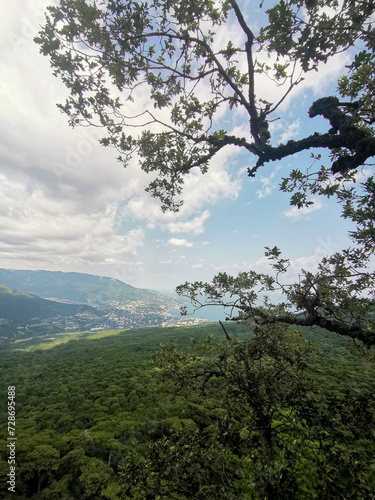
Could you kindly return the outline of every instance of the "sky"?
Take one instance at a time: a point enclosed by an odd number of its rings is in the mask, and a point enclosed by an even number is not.
[[[53,76],[48,59],[39,54],[39,47],[32,41],[44,19],[43,11],[50,2],[43,0],[19,0],[7,3],[0,30],[0,264],[0,268],[80,272],[112,277],[137,287],[158,290],[170,290],[187,281],[208,281],[219,272],[234,274],[246,270],[269,271],[269,263],[264,256],[264,246],[279,246],[285,258],[291,258],[290,279],[297,276],[301,268],[313,270],[323,256],[348,246],[347,230],[352,226],[340,217],[340,209],[334,201],[319,198],[310,210],[290,207],[288,194],[278,192],[279,181],[293,168],[307,168],[312,162],[309,152],[264,166],[253,180],[247,176],[246,169],[254,165],[254,157],[234,147],[224,151],[214,159],[207,174],[189,174],[184,189],[184,206],[179,213],[161,213],[159,202],[143,190],[150,180],[134,160],[126,170],[116,160],[116,152],[98,145],[98,130],[69,127],[65,116],[56,108],[56,103],[65,101],[67,91],[61,82]],[[328,131],[329,125],[322,119],[308,119],[307,110],[316,98],[334,94],[338,77],[344,72],[350,56],[341,53],[317,73],[310,74],[282,106],[282,118],[273,124],[273,137],[281,142],[302,137],[315,131]],[[249,126],[240,111],[230,118],[229,131],[241,133]],[[262,13],[256,0],[245,10],[247,18],[252,11],[251,24],[255,31],[260,25]],[[258,82],[265,97],[275,100],[274,87],[264,79]],[[242,37],[229,26],[221,28],[218,39]],[[135,101],[142,103],[143,96],[139,93]],[[229,119],[222,115],[224,126]]]

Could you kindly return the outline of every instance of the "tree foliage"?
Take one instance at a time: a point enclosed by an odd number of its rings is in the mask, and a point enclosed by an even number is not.
[[[230,144],[246,150],[257,158],[254,167],[249,169],[249,175],[254,175],[258,168],[265,164],[311,148],[326,148],[334,155],[332,170],[336,173],[344,173],[357,168],[375,153],[375,140],[372,127],[374,111],[373,88],[373,62],[374,38],[370,20],[375,8],[372,0],[351,1],[321,0],[307,3],[307,10],[302,0],[282,0],[267,10],[268,23],[255,34],[246,18],[252,13],[243,11],[236,0],[204,1],[154,0],[148,2],[112,0],[97,2],[93,0],[61,0],[60,5],[51,7],[45,24],[36,40],[43,54],[49,56],[55,75],[60,77],[70,91],[67,102],[58,106],[67,115],[72,126],[92,124],[105,128],[108,135],[101,140],[103,145],[115,147],[120,153],[119,159],[126,165],[132,155],[137,154],[142,170],[156,173],[147,190],[162,201],[163,209],[178,210],[184,177],[194,167],[206,172],[214,155]],[[318,70],[319,64],[328,63],[334,55],[349,49],[359,43],[365,48],[354,58],[349,75],[340,80],[340,96],[351,99],[342,102],[336,97],[323,97],[314,102],[309,111],[310,117],[321,115],[330,122],[331,129],[325,133],[316,133],[299,140],[277,145],[272,139],[268,123],[278,118],[279,106],[302,80],[307,72]],[[241,108],[245,113],[250,140],[218,127],[218,117],[234,108]],[[276,102],[268,102],[257,84],[257,73],[264,73],[283,91]],[[220,29],[230,22],[230,30],[242,32],[242,42],[237,46],[230,41],[224,45],[220,39]],[[138,89],[144,89],[143,103],[132,105]]]
[[[327,416],[324,399],[319,392],[312,363],[316,349],[303,338],[301,332],[289,332],[287,326],[279,323],[271,326],[256,326],[250,339],[228,338],[214,346],[210,338],[202,342],[192,339],[192,348],[189,352],[177,350],[175,341],[162,347],[155,359],[167,384],[191,403],[193,419],[202,430],[181,428],[167,438],[171,450],[164,448],[163,463],[177,462],[177,467],[183,466],[188,450],[193,449],[200,435],[199,451],[204,453],[210,477],[204,482],[195,483],[195,471],[205,466],[202,455],[190,456],[190,464],[168,487],[169,497],[180,498],[172,493],[184,484],[189,486],[189,496],[202,499],[221,498],[269,499],[274,498],[366,498],[372,488],[363,479],[359,454],[345,445],[338,445],[340,432],[349,436],[358,424],[355,409],[351,417],[354,421],[336,427],[337,435],[330,429],[342,419],[334,404],[340,405],[339,401],[331,401],[331,415]],[[148,463],[148,477],[158,479],[162,476],[162,465],[157,459]],[[181,442],[185,444],[184,448],[185,456],[175,456],[175,451]],[[218,467],[215,458],[211,456],[214,448],[223,465]],[[219,401],[220,409],[212,404]],[[158,445],[150,445],[153,451]],[[137,473],[134,481],[140,480]]]
[[[305,171],[296,168],[283,181],[279,189],[291,193],[291,204],[300,208],[311,204],[310,194],[336,196],[343,209],[343,217],[351,219],[358,227],[351,234],[356,246],[326,258],[321,262],[317,274],[304,269],[299,283],[285,285],[278,279],[287,270],[288,260],[279,259],[278,248],[268,252],[277,273],[276,277],[244,272],[236,278],[218,275],[210,285],[196,283],[179,287],[178,292],[193,299],[195,306],[198,291],[210,294],[208,303],[225,303],[224,296],[237,296],[230,304],[248,317],[251,313],[256,321],[272,319],[309,325],[316,324],[359,339],[369,345],[374,343],[374,326],[365,318],[371,307],[371,291],[374,286],[374,275],[364,270],[375,250],[374,215],[374,181],[371,176],[362,186],[362,191],[353,188],[357,169],[375,155],[374,118],[374,33],[370,22],[375,6],[371,0],[352,1],[320,0],[305,3],[300,0],[281,0],[267,10],[268,22],[255,34],[237,0],[191,2],[187,5],[179,0],[155,0],[147,2],[111,0],[98,3],[90,0],[62,0],[58,7],[50,7],[45,25],[36,39],[42,53],[49,56],[55,74],[61,78],[70,91],[70,98],[59,108],[68,115],[71,126],[92,124],[106,128],[108,134],[100,142],[119,149],[121,161],[126,164],[133,155],[137,155],[142,169],[155,175],[147,190],[161,200],[163,209],[179,210],[184,177],[194,167],[206,173],[211,161],[222,148],[230,145],[245,149],[257,160],[248,173],[252,177],[263,164],[306,150],[320,148],[330,151],[332,165],[313,169],[321,157],[313,152],[313,165]],[[316,71],[340,52],[352,50],[355,46],[360,46],[338,84],[338,96],[324,96],[313,102],[309,110],[309,117],[322,116],[331,124],[329,131],[275,145],[269,130],[269,123],[278,117],[280,105],[309,72]],[[220,127],[218,116],[235,108],[242,108],[251,140],[234,135]],[[277,102],[267,102],[256,79],[258,73],[264,74],[283,90]],[[273,292],[277,289],[285,296],[285,304],[275,308],[255,306],[259,292]],[[222,27],[228,25],[242,33],[242,42],[237,47],[231,40],[225,45],[219,39]],[[141,110],[135,101],[136,91],[146,89]],[[292,310],[304,312],[298,321]]]
[[[353,264],[353,256],[350,250],[323,258],[316,273],[302,269],[298,283],[287,283],[280,277],[286,273],[289,266],[289,260],[281,258],[279,249],[275,247],[266,251],[266,255],[272,262],[276,274],[257,273],[253,271],[241,272],[235,277],[223,272],[214,277],[211,283],[196,282],[192,283],[187,282],[176,289],[178,294],[188,298],[196,310],[206,306],[217,305],[227,308],[229,316],[232,320],[249,320],[259,325],[271,324],[281,322],[292,325],[309,326],[317,325],[330,331],[357,339],[369,347],[375,344],[375,323],[373,318],[374,304],[374,274],[360,268],[360,264]],[[276,293],[284,299],[280,304],[270,300],[270,295]]]

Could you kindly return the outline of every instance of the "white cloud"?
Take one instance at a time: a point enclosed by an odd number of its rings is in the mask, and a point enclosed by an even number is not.
[[[194,264],[190,267],[193,269],[200,269],[204,267],[205,266],[201,263],[196,263],[198,264]]]
[[[257,193],[259,199],[270,196],[271,195],[273,190],[277,187],[277,183],[273,182],[277,172],[282,168],[281,166],[277,166],[273,171],[268,177],[261,176],[260,181],[262,185],[261,189],[256,190],[256,195]]]
[[[181,221],[171,222],[166,225],[171,233],[175,233],[188,232],[196,235],[200,234],[204,232],[204,223],[210,216],[210,211],[206,210],[198,216],[190,220],[185,222]]]
[[[299,209],[295,206],[294,206],[289,210],[285,212],[283,212],[283,215],[287,217],[295,220],[299,219],[304,218],[314,211],[319,210],[323,208],[323,204],[320,198],[315,197],[310,200],[314,204],[307,207],[304,207]]]
[[[347,71],[345,68],[350,62],[351,58],[347,52],[336,54],[331,58],[327,64],[322,63],[318,64],[318,71],[311,71],[304,74],[304,80],[296,86],[279,106],[278,111],[285,112],[300,94],[306,92],[306,90],[311,90],[315,96],[324,96],[324,93],[329,85],[337,80],[341,75]],[[262,73],[255,74],[255,87],[259,97],[276,105],[286,92],[288,87],[289,81],[284,85],[277,87],[272,80]],[[271,66],[276,60],[276,56],[272,54],[269,58],[267,53],[260,53],[256,56],[259,62],[263,62]],[[306,116],[309,107],[311,103],[306,107]],[[298,68],[295,73],[298,74]],[[299,101],[302,98],[298,97]]]
[[[260,181],[262,184],[262,188],[256,191],[256,193],[258,196],[258,198],[263,198],[271,195],[273,189],[274,189],[275,185],[271,182],[275,174],[271,174],[271,176],[267,177],[262,176]]]
[[[193,243],[189,242],[185,239],[182,239],[172,238],[168,240],[168,244],[172,245],[173,246],[178,246],[193,247]]]
[[[261,258],[257,260],[253,266],[251,266],[251,269],[256,271],[258,272],[269,273],[272,271],[272,267],[271,262],[269,258],[265,256],[262,256]]]
[[[295,121],[288,126],[281,136],[280,141],[281,143],[285,143],[289,140],[291,139],[295,139],[300,129],[300,121],[301,120],[297,119]]]
[[[233,147],[229,147],[220,151],[212,161],[209,171],[205,174],[202,174],[198,171],[191,171],[185,180],[184,197],[184,203],[188,211],[195,210],[206,204],[213,205],[223,199],[236,199],[239,195],[242,185],[242,177],[247,168],[245,167],[239,170],[235,176],[228,173],[227,168],[230,158],[238,152],[238,148]]]
[[[55,200],[50,198],[39,188],[28,192],[27,186],[9,181],[2,175],[0,181],[0,226],[2,234],[0,249],[2,256],[2,266],[9,267],[27,266],[30,261],[40,267],[55,268],[61,265],[70,265],[76,268],[83,265],[86,270],[92,265],[111,265],[119,262],[126,256],[135,256],[139,247],[143,245],[144,233],[143,228],[133,228],[125,234],[118,234],[115,229],[116,204],[103,206],[98,205],[93,213],[90,206],[87,210],[75,211],[75,200]]]
[[[205,228],[204,224],[210,216],[210,211],[205,207],[212,206],[224,199],[236,199],[241,191],[243,176],[247,168],[243,167],[236,174],[232,175],[227,171],[231,157],[238,152],[238,148],[230,147],[219,152],[212,162],[208,172],[204,174],[196,170],[192,170],[186,175],[183,190],[183,205],[178,213],[168,212],[163,214],[160,209],[160,202],[139,188],[138,193],[131,197],[123,207],[122,217],[133,218],[137,220],[146,220],[151,227],[157,226],[172,233],[187,232],[196,235],[204,233]],[[142,172],[138,177],[144,181],[144,185],[148,184],[151,180]]]
[[[318,271],[318,266],[323,258],[334,253],[342,248],[342,242],[332,240],[330,236],[326,238],[317,238],[315,247],[312,247],[310,254],[304,255],[289,259],[289,266],[285,274],[280,274],[279,277],[280,281],[284,284],[291,284],[299,281],[302,270],[308,271],[314,273]],[[275,277],[276,272],[272,267],[272,262],[268,257],[263,256],[252,265],[248,265],[247,267],[257,272],[270,274]],[[288,258],[288,255],[281,254],[281,258]]]

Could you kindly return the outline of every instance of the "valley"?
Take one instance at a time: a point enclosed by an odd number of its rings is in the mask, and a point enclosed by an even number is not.
[[[120,281],[109,278],[77,273],[68,273],[44,271],[26,271],[0,269],[0,349],[12,343],[40,337],[48,338],[52,335],[66,332],[95,331],[151,327],[166,324],[174,325],[180,321],[177,316],[168,312],[181,306],[181,301],[151,290],[138,289]]]

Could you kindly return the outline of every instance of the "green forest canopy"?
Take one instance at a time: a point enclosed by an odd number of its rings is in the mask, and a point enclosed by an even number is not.
[[[374,369],[352,350],[347,339],[318,328],[304,329],[303,336],[285,337],[283,332],[274,332],[263,345],[263,365],[256,361],[260,338],[249,333],[246,327],[231,323],[227,328],[234,342],[223,341],[220,325],[212,324],[203,327],[130,330],[91,340],[77,340],[45,350],[22,351],[14,349],[0,352],[1,379],[3,387],[15,385],[17,439],[16,458],[17,498],[62,499],[98,499],[109,500],[158,498],[166,500],[197,498],[205,499],[316,498],[370,499],[375,488],[374,459]],[[252,398],[248,399],[238,370],[230,371],[244,365],[244,352],[253,369],[248,375],[259,378]],[[2,450],[0,465],[4,477],[9,471],[6,448],[6,412],[1,413]],[[200,370],[214,366],[219,370],[226,370],[226,378],[216,374],[206,381],[195,376]],[[259,412],[272,419],[268,438],[264,433],[265,425],[259,425]],[[0,485],[2,497],[8,498],[4,480]],[[150,356],[163,344],[152,363]],[[2,408],[6,404],[4,391],[1,397]],[[169,341],[174,335],[178,347]],[[261,395],[267,384],[269,391]],[[261,442],[267,438],[268,447]]]

